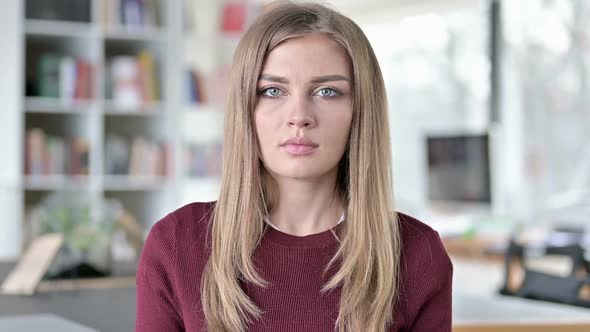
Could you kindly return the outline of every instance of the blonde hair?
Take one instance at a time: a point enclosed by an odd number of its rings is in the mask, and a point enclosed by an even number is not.
[[[346,208],[347,221],[343,224],[339,248],[324,270],[337,263],[338,271],[322,288],[322,292],[342,286],[336,330],[341,331],[383,331],[392,323],[397,295],[400,248],[400,239],[397,218],[393,205],[391,160],[386,96],[381,72],[372,48],[362,31],[353,21],[332,9],[320,4],[283,1],[269,5],[243,36],[234,55],[226,111],[222,177],[220,194],[211,219],[211,254],[203,274],[201,289],[201,300],[209,331],[245,331],[252,321],[261,318],[263,313],[241,288],[240,283],[247,282],[265,288],[268,283],[258,273],[252,261],[252,256],[264,233],[264,216],[278,200],[276,186],[259,159],[260,151],[254,126],[253,113],[256,103],[256,86],[266,55],[275,47],[286,40],[311,33],[324,34],[338,43],[348,54],[353,76],[353,116],[348,145],[339,165],[336,190]]]

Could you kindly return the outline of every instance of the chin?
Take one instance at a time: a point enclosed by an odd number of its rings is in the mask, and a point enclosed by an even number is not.
[[[310,165],[297,165],[290,168],[284,168],[271,173],[277,176],[285,178],[298,179],[311,179],[318,178],[322,176],[327,174],[331,169],[317,168]]]
[[[320,174],[316,173],[318,172],[313,172],[309,170],[282,170],[284,171],[274,172],[273,171],[273,175],[283,178],[300,179],[306,179],[318,177]]]

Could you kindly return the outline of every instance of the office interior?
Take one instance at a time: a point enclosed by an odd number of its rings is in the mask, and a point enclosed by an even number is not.
[[[40,275],[30,275],[31,294],[0,294],[0,331],[5,326],[67,326],[74,331],[126,331],[134,328],[135,301],[134,274],[142,243],[154,223],[174,209],[191,202],[215,200],[220,186],[224,103],[232,55],[242,33],[270,0],[5,0],[0,5],[0,99],[3,109],[0,114],[2,164],[0,170],[0,286],[26,257]],[[387,92],[396,209],[424,221],[439,233],[454,264],[453,331],[590,331],[590,2],[583,0],[329,0],[325,2],[355,20],[369,38],[383,72]],[[50,256],[51,241],[62,244]]]

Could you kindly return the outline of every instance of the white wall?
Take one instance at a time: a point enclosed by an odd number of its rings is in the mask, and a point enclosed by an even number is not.
[[[421,14],[429,12],[446,10],[479,3],[482,0],[365,0],[361,1],[357,0],[327,0],[327,2],[333,5],[343,13],[350,16],[358,24],[368,24],[378,22],[389,22],[397,20],[407,16]]]
[[[483,2],[476,0],[454,0],[436,1],[420,0],[411,2],[398,0],[390,2],[389,6],[381,1],[378,8],[366,6],[365,10],[352,15],[352,19],[364,29],[378,57],[388,92],[390,130],[393,156],[394,191],[397,210],[413,214],[420,214],[429,211],[429,204],[427,198],[427,170],[426,151],[424,138],[426,134],[434,132],[461,132],[465,131],[484,132],[488,126],[486,107],[470,99],[465,107],[472,111],[466,112],[450,107],[448,100],[442,103],[440,108],[434,108],[436,103],[417,100],[409,104],[398,91],[393,91],[392,81],[410,80],[409,73],[401,73],[393,61],[394,50],[399,49],[400,35],[395,35],[396,28],[404,18],[423,14],[452,12],[456,9],[473,8],[481,8]],[[501,160],[492,160],[494,165],[491,171],[496,172],[501,165]],[[500,185],[493,183],[494,195],[499,194]],[[427,39],[424,35],[413,37]],[[337,4],[338,0],[331,3]]]
[[[20,132],[22,118],[21,107],[24,83],[21,75],[23,58],[21,8],[23,0],[5,0],[0,3],[0,54],[0,103],[1,107],[0,114],[0,153],[2,157],[0,161],[0,259],[7,259],[16,258],[19,253],[21,244],[21,229],[22,221],[18,220],[22,201],[20,187],[22,164],[21,148],[23,144]]]

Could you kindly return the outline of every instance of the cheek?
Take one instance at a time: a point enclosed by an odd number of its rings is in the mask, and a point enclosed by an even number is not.
[[[341,145],[346,143],[348,139],[351,126],[352,117],[351,112],[343,117],[341,113],[336,117],[330,119],[326,119],[325,123],[327,126],[326,130],[327,136],[332,144]]]
[[[254,116],[255,118],[255,128],[257,137],[259,141],[261,147],[263,148],[268,145],[273,143],[275,141],[274,137],[277,132],[275,122],[277,122],[262,112],[256,112]]]

